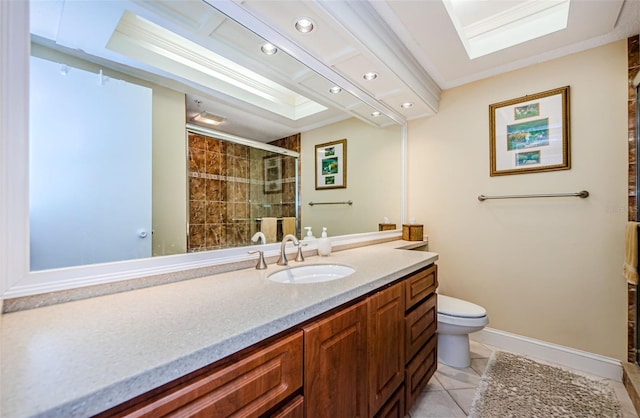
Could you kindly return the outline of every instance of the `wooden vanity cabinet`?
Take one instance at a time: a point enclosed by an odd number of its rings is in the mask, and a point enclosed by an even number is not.
[[[305,375],[304,380],[306,418],[335,417],[404,417],[413,405],[422,390],[435,371],[436,311],[436,267],[432,266],[371,295],[364,301],[333,314],[304,328]]]
[[[105,412],[97,417],[226,417],[231,416],[273,418],[403,418],[409,411],[437,368],[437,294],[437,266],[431,265],[353,302],[301,325],[273,342],[261,343]]]

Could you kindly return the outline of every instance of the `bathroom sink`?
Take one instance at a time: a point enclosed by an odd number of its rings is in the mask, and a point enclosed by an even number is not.
[[[267,278],[272,281],[280,283],[303,284],[324,282],[341,279],[354,273],[355,269],[347,266],[334,264],[318,264],[314,265],[306,265],[287,268],[271,274]]]

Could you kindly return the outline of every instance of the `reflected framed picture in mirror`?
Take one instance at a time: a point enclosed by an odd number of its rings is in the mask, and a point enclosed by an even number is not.
[[[268,156],[263,158],[264,176],[264,194],[275,193],[282,193],[282,173],[283,161],[281,156]]]
[[[316,156],[315,163],[315,185],[316,190],[342,188],[346,188],[347,172],[347,139],[342,139],[336,141],[315,145],[315,152]]]

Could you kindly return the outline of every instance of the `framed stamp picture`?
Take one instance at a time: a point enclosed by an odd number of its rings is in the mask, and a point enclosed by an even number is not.
[[[346,188],[347,184],[347,144],[346,139],[339,140],[323,144],[319,144],[315,146],[315,153],[316,157],[315,164],[315,178],[316,190],[342,188]]]
[[[283,162],[281,156],[268,156],[263,158],[264,176],[264,193],[268,194],[271,193],[278,193],[282,192],[282,166]]]
[[[490,176],[496,176],[549,171],[570,169],[570,126],[569,103],[569,86],[564,87],[489,105],[490,133]]]

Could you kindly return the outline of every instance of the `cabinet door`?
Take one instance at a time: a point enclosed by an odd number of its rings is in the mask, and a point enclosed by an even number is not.
[[[411,309],[417,303],[432,293],[434,293],[437,287],[437,265],[434,264],[421,271],[418,272],[409,277],[405,281],[405,293],[406,299],[405,304],[407,310]]]
[[[388,400],[404,380],[405,356],[404,303],[404,283],[399,283],[372,296],[368,300],[368,327],[369,379],[369,410],[373,414]]]
[[[316,322],[304,328],[305,369],[304,378],[304,390],[306,417],[311,418],[322,417],[341,418],[368,417],[367,398],[366,316],[367,308],[365,300],[327,318]]]

